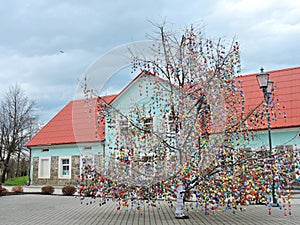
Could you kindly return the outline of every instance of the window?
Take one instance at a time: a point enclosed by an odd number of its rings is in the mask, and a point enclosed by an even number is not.
[[[121,134],[126,135],[128,132],[128,120],[126,119],[121,119],[119,122],[119,124],[120,136]]]
[[[145,162],[154,162],[154,157],[152,156],[142,156],[142,161]]]
[[[50,178],[50,172],[51,158],[49,157],[40,157],[39,159],[38,176],[40,178]]]
[[[63,178],[70,179],[71,177],[71,157],[60,157],[59,162],[59,178]]]
[[[49,152],[49,148],[45,148],[41,150],[43,151],[41,152]]]
[[[168,124],[167,137],[172,138],[174,138],[181,128],[181,124],[178,120],[178,116],[174,115],[171,115],[168,117],[167,126]]]
[[[144,128],[145,132],[151,133],[153,130],[153,119],[152,117],[148,117],[144,119]]]
[[[94,168],[95,162],[94,156],[90,155],[84,155],[86,156],[81,156],[80,172],[81,173],[89,168],[91,169]]]
[[[173,116],[169,116],[168,121],[168,131],[167,136],[171,138],[176,136],[175,135],[177,132],[176,122]]]

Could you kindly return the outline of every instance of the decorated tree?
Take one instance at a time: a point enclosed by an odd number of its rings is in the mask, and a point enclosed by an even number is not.
[[[98,104],[99,123],[105,122],[108,152],[102,163],[100,170],[88,163],[83,163],[83,174],[79,177],[80,191],[82,195],[99,196],[102,202],[109,196],[126,202],[133,198],[141,200],[172,199],[177,196],[176,217],[186,218],[182,211],[183,199],[193,198],[197,207],[202,206],[206,214],[219,208],[232,210],[243,209],[243,205],[263,203],[271,206],[272,198],[272,184],[276,189],[276,198],[280,199],[285,195],[284,201],[288,201],[293,168],[293,153],[286,150],[268,152],[263,148],[253,151],[247,147],[253,136],[253,131],[266,122],[266,115],[277,107],[270,95],[271,104],[265,104],[263,98],[254,109],[246,109],[246,99],[244,95],[242,77],[237,77],[240,70],[240,51],[238,42],[234,39],[230,42],[220,39],[208,39],[201,30],[192,26],[179,35],[168,31],[164,25],[158,27],[158,39],[154,40],[152,47],[152,57],[144,57],[132,53],[132,71],[140,70],[136,88],[140,98],[133,97],[125,109],[118,100],[108,104],[98,95]]]

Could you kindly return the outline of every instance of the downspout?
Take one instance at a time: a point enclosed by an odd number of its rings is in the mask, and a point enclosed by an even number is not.
[[[26,185],[28,185],[28,187],[31,183],[31,163],[32,165],[31,160],[32,162],[31,153],[31,148],[30,147],[26,147],[29,149],[29,160],[28,175],[28,181]]]

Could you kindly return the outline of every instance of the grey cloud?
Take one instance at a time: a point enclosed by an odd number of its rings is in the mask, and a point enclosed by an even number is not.
[[[213,37],[224,37],[230,40],[235,34],[241,44],[243,73],[256,72],[263,65],[269,70],[295,66],[299,66],[298,62],[300,49],[299,43],[300,5],[299,1],[289,0],[285,1],[273,0],[231,0],[201,1],[161,0],[148,1],[128,0],[106,1],[92,0],[88,1],[76,0],[44,0],[38,1],[30,0],[22,1],[12,0],[0,5],[0,25],[1,29],[0,42],[0,95],[10,85],[16,82],[26,89],[27,94],[35,100],[44,124],[50,117],[74,97],[78,87],[78,82],[94,62],[98,58],[117,46],[146,39],[146,34],[153,34],[155,28],[148,20],[160,24],[165,18],[173,28],[183,28],[191,23],[197,23],[204,26],[206,35]],[[112,81],[106,91],[116,91],[122,86]],[[124,76],[121,71],[116,75],[118,79]],[[126,82],[130,75],[123,79]],[[61,49],[65,53],[60,53]]]

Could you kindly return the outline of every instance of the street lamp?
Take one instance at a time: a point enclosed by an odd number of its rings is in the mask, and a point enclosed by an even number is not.
[[[270,111],[269,107],[270,101],[270,95],[272,94],[274,86],[274,82],[273,82],[269,80],[269,74],[264,72],[264,70],[265,69],[261,68],[261,72],[256,76],[259,86],[263,91],[265,102],[266,100],[267,107],[267,111],[268,129],[269,149],[269,158],[271,157],[272,153],[272,149],[271,130],[271,126]],[[275,181],[273,171],[273,167],[272,169],[272,195],[273,205],[276,206],[278,205],[277,200],[275,197]]]

